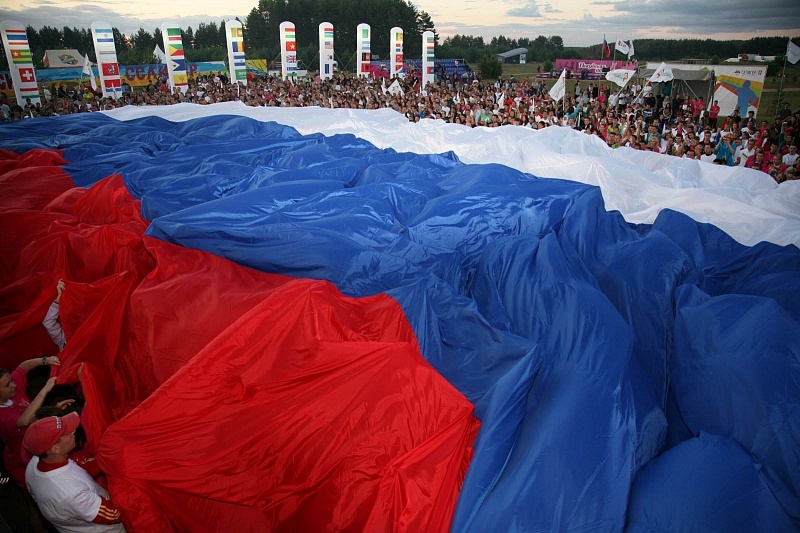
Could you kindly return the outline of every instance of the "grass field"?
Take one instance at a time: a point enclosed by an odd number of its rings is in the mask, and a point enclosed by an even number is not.
[[[789,102],[791,111],[800,110],[800,63],[793,65],[787,63],[786,72],[783,88],[783,102]],[[768,76],[765,81],[765,88],[762,94],[762,100],[759,106],[758,118],[767,119],[776,116],[780,84],[780,78]],[[531,78],[535,77],[537,73],[537,67],[543,67],[543,63],[528,63],[523,65],[515,64],[503,64],[503,76],[508,77],[512,75],[518,79]],[[555,80],[547,80],[548,87],[552,85]],[[610,85],[610,82],[603,81],[603,85]],[[473,69],[477,69],[477,65],[472,65]],[[765,66],[759,62],[758,66]]]

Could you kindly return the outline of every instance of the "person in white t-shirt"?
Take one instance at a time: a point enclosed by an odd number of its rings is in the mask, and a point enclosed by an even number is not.
[[[108,492],[95,482],[91,475],[67,456],[75,446],[75,431],[80,422],[79,414],[73,412],[63,417],[53,416],[40,419],[30,425],[24,437],[23,444],[26,450],[34,455],[27,468],[25,478],[28,489],[43,515],[62,533],[124,533],[125,529],[121,521],[121,513],[111,502]]]
[[[798,154],[796,145],[790,145],[788,149],[788,153],[784,154],[782,158],[782,163],[787,166],[795,166],[797,162],[798,158],[800,158],[800,154]]]

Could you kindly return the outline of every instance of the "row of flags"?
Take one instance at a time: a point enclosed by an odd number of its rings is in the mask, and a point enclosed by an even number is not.
[[[633,39],[631,39],[627,42],[622,39],[617,39],[615,45],[615,52],[618,51],[621,53],[626,54],[629,59],[634,56],[635,52]],[[602,53],[605,58],[611,57],[611,50],[604,33],[603,40]]]
[[[636,74],[636,70],[630,69],[614,69],[606,73],[605,79],[614,83],[623,89]],[[549,94],[553,101],[558,102],[562,100],[566,93],[566,69],[564,69],[556,82],[550,89]],[[674,77],[671,68],[662,62],[649,79],[649,83],[661,83],[671,81]],[[797,51],[800,52],[800,46]]]

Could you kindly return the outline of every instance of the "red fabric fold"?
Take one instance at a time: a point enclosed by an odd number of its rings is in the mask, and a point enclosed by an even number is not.
[[[59,373],[60,382],[77,382],[79,369],[86,405],[81,419],[108,479],[113,502],[121,508],[128,531],[444,531],[448,529],[478,427],[471,404],[422,359],[417,341],[399,305],[386,295],[357,299],[344,296],[330,283],[257,272],[205,252],[187,249],[143,236],[147,224],[118,174],[87,189],[74,188],[56,165],[63,164],[61,154],[38,150],[19,156],[0,150],[0,219],[10,227],[0,241],[6,256],[0,264],[0,363],[9,367],[41,351],[56,352],[40,323],[61,278],[68,284],[61,301],[61,321],[67,340]]]

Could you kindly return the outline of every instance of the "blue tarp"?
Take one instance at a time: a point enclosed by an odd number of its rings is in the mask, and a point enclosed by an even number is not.
[[[4,125],[0,130],[3,147],[20,151],[36,147],[62,148],[76,184],[87,186],[115,172],[121,174],[151,224],[148,234],[187,247],[202,249],[264,271],[333,281],[347,295],[390,294],[401,304],[428,361],[474,404],[482,426],[452,525],[452,531],[630,530],[635,531],[715,530],[786,531],[800,529],[800,250],[764,243],[747,248],[714,227],[672,211],[663,211],[653,225],[629,225],[618,212],[605,212],[599,188],[566,181],[541,179],[500,165],[463,165],[453,154],[421,155],[383,150],[353,136],[301,135],[289,127],[223,115],[175,124],[155,117],[123,123],[96,114]]]

